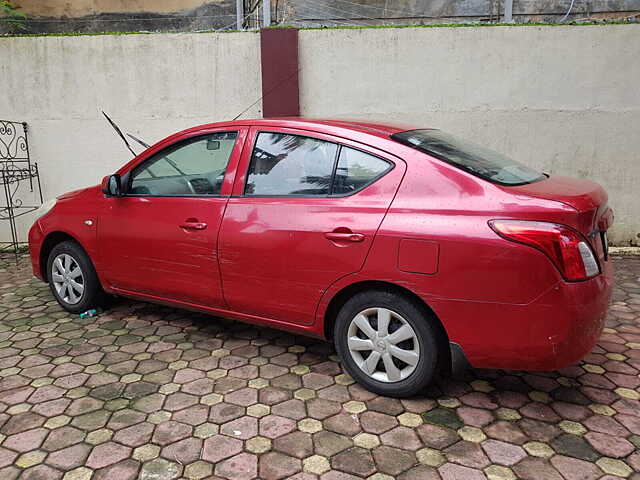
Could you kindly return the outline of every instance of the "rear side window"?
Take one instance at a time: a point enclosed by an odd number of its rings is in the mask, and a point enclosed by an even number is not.
[[[388,162],[369,154],[345,146],[341,146],[332,193],[339,195],[352,193],[362,189],[372,183],[389,170],[392,166]]]
[[[259,132],[250,162],[244,195],[267,196],[342,196],[357,192],[375,181],[392,168],[392,164],[373,155],[335,143],[304,136],[279,133]]]
[[[424,129],[407,131],[394,134],[390,137],[399,142],[433,156],[468,172],[476,176],[494,183],[507,186],[513,186],[527,184],[539,181],[546,178],[544,174],[518,162],[502,154],[481,146],[470,143],[436,129]]]
[[[261,132],[258,136],[250,163],[245,191],[246,195],[286,196],[293,195],[316,195],[325,196],[329,194],[338,145],[309,137],[277,133]]]

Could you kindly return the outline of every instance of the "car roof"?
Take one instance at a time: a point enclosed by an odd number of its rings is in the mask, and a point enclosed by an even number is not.
[[[288,128],[336,136],[362,143],[393,155],[407,161],[407,150],[414,150],[399,142],[392,141],[390,136],[395,133],[429,127],[418,127],[414,125],[387,121],[379,122],[362,120],[294,117],[274,117],[270,118],[232,120],[205,124],[191,127],[173,134],[153,144],[119,169],[118,173],[126,171],[139,162],[154,154],[161,149],[187,136],[196,135],[211,129],[249,127],[255,126],[267,128]]]
[[[390,136],[395,133],[420,128],[415,126],[390,122],[377,122],[357,120],[337,119],[317,119],[298,117],[273,117],[275,118],[245,119],[210,123],[196,126],[177,132],[155,143],[119,169],[118,173],[125,171],[138,163],[140,156],[144,159],[161,149],[186,136],[196,135],[209,129],[249,127],[254,126],[269,128],[288,128],[330,135],[360,142],[398,156],[409,148],[401,143],[391,141]]]
[[[296,117],[272,117],[274,118],[252,119],[248,119],[218,122],[209,124],[201,125],[188,130],[192,131],[216,127],[237,126],[282,127],[289,128],[293,128],[338,135],[344,135],[349,131],[362,133],[388,139],[390,135],[403,131],[411,130],[419,128],[413,125],[390,122],[379,122],[359,120],[343,119],[323,119]]]

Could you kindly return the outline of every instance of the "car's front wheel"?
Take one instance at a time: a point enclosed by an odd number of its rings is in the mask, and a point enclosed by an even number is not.
[[[104,293],[100,285],[96,272],[90,259],[83,249],[76,243],[72,241],[66,241],[58,244],[52,249],[49,255],[47,265],[48,278],[51,290],[58,303],[66,310],[73,313],[81,313],[90,309],[100,306],[104,298]]]
[[[335,344],[347,372],[357,381],[370,391],[386,396],[403,397],[414,395],[424,390],[432,381],[437,371],[439,355],[437,333],[432,323],[435,319],[423,306],[409,297],[385,290],[375,290],[358,293],[347,301],[339,312],[336,321],[334,335]]]

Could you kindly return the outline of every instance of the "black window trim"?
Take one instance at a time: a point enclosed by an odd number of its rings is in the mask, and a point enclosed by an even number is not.
[[[342,198],[348,197],[357,194],[370,186],[389,173],[396,167],[396,163],[392,161],[370,152],[364,149],[341,143],[337,141],[320,138],[307,134],[292,133],[288,131],[268,130],[257,130],[253,142],[245,176],[243,189],[243,193],[239,195],[230,195],[234,198],[312,198],[319,199]],[[302,194],[289,194],[261,195],[247,194],[246,190],[248,182],[251,165],[258,138],[260,133],[282,134],[310,138],[315,140],[333,143],[337,146],[332,173],[329,193],[324,195]],[[340,154],[343,147],[353,149],[376,158],[387,163],[389,167],[357,190],[344,194],[333,194],[334,183]]]
[[[147,198],[228,198],[232,195],[212,194],[199,194],[195,193],[189,194],[166,194],[162,195],[156,194],[138,194],[128,193],[132,185],[134,173],[157,155],[171,148],[194,142],[203,137],[220,133],[236,133],[236,137],[234,145],[231,151],[225,167],[223,177],[226,177],[230,161],[238,140],[241,137],[239,129],[232,129],[228,130],[211,131],[181,139],[171,144],[156,152],[139,164],[134,167],[123,175],[123,182],[127,187],[123,197],[131,197],[136,198],[140,197]],[[181,177],[181,175],[176,175],[173,177]]]

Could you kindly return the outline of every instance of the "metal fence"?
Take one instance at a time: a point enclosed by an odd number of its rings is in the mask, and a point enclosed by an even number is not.
[[[17,259],[21,244],[16,225],[16,219],[37,209],[42,203],[42,192],[37,164],[31,161],[28,142],[28,130],[27,123],[5,120],[0,120],[0,181],[4,194],[3,203],[0,203],[0,221],[8,221],[11,235],[11,241],[3,246],[3,250],[13,251]],[[25,194],[32,198],[28,201],[22,200]]]

